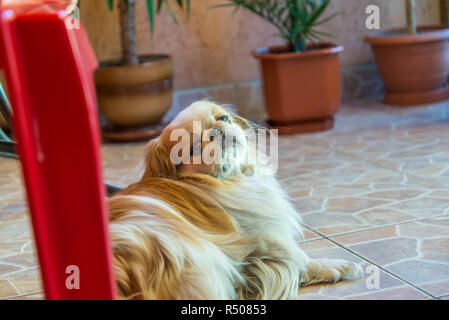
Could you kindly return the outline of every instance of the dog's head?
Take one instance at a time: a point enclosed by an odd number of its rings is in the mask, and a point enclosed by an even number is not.
[[[243,118],[217,104],[207,101],[200,101],[194,103],[178,115],[163,131],[159,137],[151,141],[148,146],[148,153],[144,178],[151,177],[163,177],[174,178],[184,173],[200,173],[210,175],[217,178],[225,178],[240,173],[245,166],[244,164],[248,149],[248,145],[245,131],[250,128],[249,122]]]

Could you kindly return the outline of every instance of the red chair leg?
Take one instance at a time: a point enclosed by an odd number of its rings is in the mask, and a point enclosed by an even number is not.
[[[100,157],[100,141],[93,75],[97,63],[83,28],[72,30],[66,28],[64,9],[71,1],[29,0],[21,4],[1,6],[0,36],[0,66],[5,70],[13,113],[13,122],[31,216],[45,292],[48,299],[114,299],[116,295],[112,264],[112,252],[107,229],[108,224]]]

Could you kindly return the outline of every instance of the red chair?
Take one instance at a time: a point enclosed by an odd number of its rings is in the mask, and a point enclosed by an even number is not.
[[[108,225],[100,157],[100,141],[93,75],[97,63],[83,28],[70,30],[66,25],[67,14],[64,9],[71,4],[69,0],[27,0],[12,4],[0,4],[0,68],[5,70],[12,108],[14,132],[17,142],[17,151],[20,158],[45,292],[48,299],[114,299],[116,291],[112,265],[112,252],[107,229]]]

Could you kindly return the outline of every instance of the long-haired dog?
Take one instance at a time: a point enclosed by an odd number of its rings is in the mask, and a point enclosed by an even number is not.
[[[362,269],[356,264],[344,260],[310,259],[298,246],[297,242],[302,234],[299,216],[271,170],[266,170],[264,162],[249,165],[243,158],[255,146],[247,142],[246,133],[251,126],[246,120],[211,102],[199,101],[183,111],[167,126],[159,137],[149,143],[145,174],[140,181],[117,193],[108,202],[110,214],[110,231],[113,244],[115,270],[120,297],[127,299],[291,299],[297,297],[299,286],[316,283],[358,279],[362,274]],[[193,150],[198,149],[203,152],[208,148],[218,145],[218,156],[222,161],[211,163],[188,161],[177,163],[172,159],[184,151],[184,159],[193,160]],[[232,144],[218,144],[223,140],[215,138],[217,133],[232,137]],[[174,139],[174,133],[180,129],[188,134],[190,139]],[[194,142],[195,122],[201,125],[201,139]]]

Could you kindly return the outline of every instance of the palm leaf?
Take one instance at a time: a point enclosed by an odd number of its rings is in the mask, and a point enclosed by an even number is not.
[[[325,23],[331,20],[337,16],[338,14],[339,16],[339,12],[336,12],[327,17],[321,20],[316,22],[315,24],[314,22],[314,26],[317,26]]]
[[[111,12],[113,9],[114,0],[105,0],[107,7]]]
[[[153,34],[154,32],[154,1],[152,0],[146,0],[147,9],[148,13],[150,28],[150,33]]]
[[[153,34],[155,29],[154,25],[155,19],[155,15],[160,12],[164,4],[166,5],[169,13],[173,22],[178,23],[177,19],[170,5],[169,0],[158,0],[155,7],[155,0],[146,0],[147,11],[149,19],[150,29],[150,33]],[[176,4],[182,9],[185,7],[187,13],[190,14],[191,1],[189,0],[175,0]],[[114,7],[114,0],[104,0],[109,11],[112,11]],[[126,4],[128,5],[128,1],[126,0]]]
[[[166,1],[166,3],[167,9],[173,22],[177,24],[178,22],[178,21],[170,5],[169,1]]]
[[[235,7],[235,10],[243,8],[261,17],[276,27],[279,31],[278,36],[288,40],[295,51],[301,51],[306,50],[306,39],[312,42],[331,35],[313,29],[317,26],[325,23],[334,18],[338,14],[336,13],[320,20],[320,18],[329,5],[330,0],[223,0],[223,3],[212,6],[212,8],[229,7]]]

